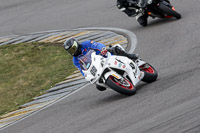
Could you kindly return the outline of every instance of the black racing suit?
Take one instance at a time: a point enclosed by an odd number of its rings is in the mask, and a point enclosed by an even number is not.
[[[128,8],[131,7],[131,6],[137,8],[137,6],[135,5],[133,5],[126,0],[117,0],[117,7],[125,13],[130,17],[131,17],[131,16],[136,14],[135,10],[132,10]]]
[[[137,0],[133,0],[133,3],[128,2],[128,0],[117,0],[117,7],[122,11],[128,15],[129,17],[133,17],[137,15],[136,10],[136,9],[140,8],[137,6]],[[144,14],[142,15],[135,19],[137,19],[137,21],[141,24],[139,25],[146,26],[147,24],[147,19],[148,15],[146,14]],[[135,1],[135,5],[134,3]]]

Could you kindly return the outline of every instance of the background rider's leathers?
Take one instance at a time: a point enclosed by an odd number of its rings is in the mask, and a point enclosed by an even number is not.
[[[117,6],[121,11],[125,13],[130,17],[136,17],[136,19],[141,25],[146,26],[147,24],[147,19],[148,15],[146,13],[144,14],[140,14],[142,13],[137,14],[136,10],[139,8],[137,4],[136,5],[137,1],[138,0],[132,0],[135,1],[135,4],[133,4],[129,2],[127,1],[129,0],[117,0]],[[140,0],[143,1],[145,0]]]

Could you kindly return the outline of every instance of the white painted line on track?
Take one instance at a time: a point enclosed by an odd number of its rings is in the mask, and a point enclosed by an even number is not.
[[[60,98],[54,102],[51,103],[45,106],[38,110],[31,113],[26,116],[25,116],[22,118],[16,121],[1,128],[0,127],[0,131],[5,129],[6,128],[7,128],[25,119],[43,110],[58,102],[70,96],[84,88],[90,84],[88,82],[87,84],[83,86],[79,89],[78,89],[71,93],[67,95]]]

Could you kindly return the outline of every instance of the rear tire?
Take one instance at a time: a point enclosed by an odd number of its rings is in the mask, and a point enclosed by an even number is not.
[[[162,12],[167,14],[167,15],[175,17],[177,19],[181,19],[181,14],[179,14],[179,13],[175,11],[171,8],[161,3],[160,2],[159,8]]]
[[[156,80],[158,76],[158,74],[154,67],[147,63],[148,64],[144,64],[150,66],[148,67],[150,68],[144,68],[144,65],[142,66],[140,66],[141,71],[145,72],[144,73],[144,76],[142,80],[143,81],[149,83],[156,81]]]
[[[131,85],[129,86],[124,86],[118,82],[118,79],[112,76],[109,76],[107,80],[106,79],[106,84],[112,89],[121,94],[129,96],[134,95],[136,93],[136,89],[135,87],[129,80],[125,79],[123,80],[127,83]]]

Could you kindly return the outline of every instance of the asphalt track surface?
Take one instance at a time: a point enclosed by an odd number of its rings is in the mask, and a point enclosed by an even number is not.
[[[200,29],[199,0],[171,0],[178,11],[182,14],[183,18],[180,20],[171,19],[165,20],[158,19],[149,21],[149,26],[144,28],[139,26],[135,19],[129,18],[115,7],[115,0],[35,0],[20,0],[16,1],[10,0],[0,0],[0,36],[15,34],[21,34],[47,30],[70,29],[81,27],[115,27],[127,29],[135,33],[138,39],[138,44],[135,52],[139,53],[140,57],[149,62],[158,70],[159,77],[156,82],[149,84],[142,83],[138,86],[138,90],[136,95],[129,97],[123,96],[111,90],[101,92],[97,91],[92,84],[83,89],[53,105],[5,129],[0,131],[2,133],[96,133],[200,133],[200,80],[199,76],[200,72]]]

